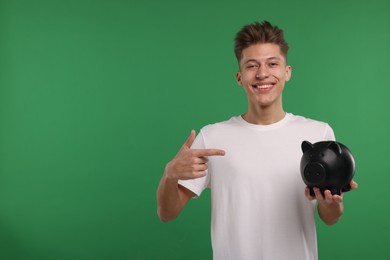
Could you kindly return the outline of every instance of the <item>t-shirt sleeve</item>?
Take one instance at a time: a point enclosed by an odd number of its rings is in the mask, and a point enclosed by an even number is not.
[[[331,125],[327,124],[326,125],[324,133],[324,140],[327,141],[335,141],[336,139],[335,140],[335,135],[333,129],[329,126]]]
[[[179,185],[183,186],[191,191],[196,194],[196,197],[199,197],[203,191],[203,190],[207,188],[209,183],[209,173],[207,172],[206,176],[200,178],[188,180],[180,180],[178,181]],[[195,139],[191,147],[193,149],[206,149],[203,137],[202,132],[200,132]]]

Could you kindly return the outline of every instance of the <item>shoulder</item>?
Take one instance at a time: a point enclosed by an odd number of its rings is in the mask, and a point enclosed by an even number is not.
[[[296,115],[289,113],[290,120],[290,124],[296,125],[299,126],[311,126],[326,127],[330,125],[326,122],[318,120],[305,117],[304,116]]]
[[[334,138],[334,133],[332,127],[326,122],[298,115],[290,114],[289,113],[290,119],[290,127],[296,128],[296,129],[305,133],[312,132],[319,133],[323,136],[321,137],[325,140],[329,140],[327,139],[333,140]]]

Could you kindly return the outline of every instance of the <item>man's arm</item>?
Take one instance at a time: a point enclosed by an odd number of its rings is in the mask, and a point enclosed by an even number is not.
[[[317,199],[318,203],[318,212],[321,219],[323,220],[325,224],[330,225],[336,224],[340,219],[342,215],[344,210],[343,199],[343,195],[332,195],[330,191],[328,190],[325,191],[323,196],[318,188],[314,188],[315,197],[310,196],[309,189],[307,186],[305,192],[306,197],[310,200]],[[355,189],[359,186],[356,182],[352,180],[350,184],[351,186],[351,190]]]
[[[175,157],[166,165],[165,170],[157,190],[158,217],[164,222],[167,222],[176,218],[192,196],[196,196],[193,192],[178,184],[178,180],[184,180],[200,178],[206,176],[208,156],[224,155],[226,153],[222,150],[216,149],[191,149],[191,145],[195,139],[195,132],[193,129],[190,135]]]
[[[167,173],[166,169],[162,177],[157,191],[158,215],[161,221],[167,222],[176,218],[187,203],[195,194],[189,190],[178,184],[178,180],[170,178],[170,177]]]

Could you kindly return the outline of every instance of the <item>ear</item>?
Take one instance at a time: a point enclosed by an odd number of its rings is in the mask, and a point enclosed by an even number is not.
[[[342,153],[342,150],[340,146],[337,142],[333,141],[328,144],[328,148],[335,152],[338,156],[339,155]]]
[[[308,141],[303,141],[301,145],[301,148],[303,152],[304,153],[309,150],[313,148],[313,144]]]
[[[238,71],[236,74],[236,82],[237,82],[239,86],[243,86],[241,79],[241,73]]]
[[[290,79],[292,74],[292,67],[289,65],[287,65],[286,68],[286,81],[287,83]]]

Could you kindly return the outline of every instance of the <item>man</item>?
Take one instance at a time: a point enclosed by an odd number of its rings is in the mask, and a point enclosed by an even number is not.
[[[238,84],[244,88],[248,99],[248,110],[244,115],[232,117],[230,120],[203,127],[196,139],[194,130],[176,155],[167,165],[157,191],[158,215],[162,221],[169,221],[177,217],[190,198],[199,196],[206,187],[211,188],[212,211],[212,236],[213,256],[215,260],[279,259],[317,259],[317,248],[315,222],[315,209],[317,203],[320,218],[328,225],[337,223],[343,212],[342,195],[332,195],[328,189],[323,196],[319,190],[315,188],[315,197],[311,197],[300,176],[299,165],[302,152],[300,148],[302,141],[307,140],[313,142],[335,139],[332,129],[328,124],[287,113],[283,109],[282,96],[284,85],[291,77],[292,69],[287,63],[288,43],[284,40],[283,31],[267,22],[255,23],[244,26],[235,39],[235,52],[239,66],[236,78]],[[357,184],[351,180],[352,189],[357,188]]]

